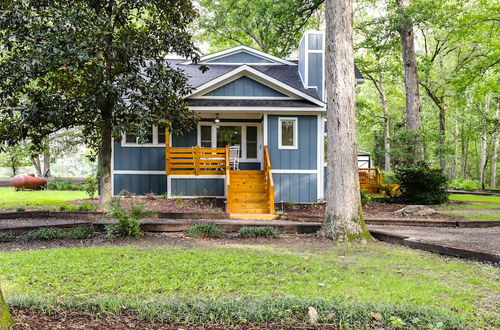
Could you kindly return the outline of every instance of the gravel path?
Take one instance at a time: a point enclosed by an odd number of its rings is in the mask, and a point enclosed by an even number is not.
[[[460,245],[473,248],[494,251],[500,253],[500,227],[480,228],[457,228],[435,227],[418,227],[396,226],[368,226],[369,229],[377,230],[411,237],[431,242],[439,242],[456,245]]]

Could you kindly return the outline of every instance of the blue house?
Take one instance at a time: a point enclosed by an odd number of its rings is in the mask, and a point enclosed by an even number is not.
[[[324,198],[326,187],[326,164],[325,159],[326,123],[324,61],[324,36],[322,32],[309,31],[304,34],[299,46],[299,61],[290,61],[244,46],[239,46],[202,57],[198,65],[182,59],[168,60],[170,64],[185,71],[194,90],[186,99],[189,108],[199,114],[201,118],[197,128],[180,136],[171,134],[163,127],[152,127],[149,143],[138,145],[135,135],[125,134],[120,142],[115,141],[113,145],[113,194],[118,195],[123,189],[140,196],[149,193],[188,197],[206,196],[227,198],[228,212],[232,214],[246,213],[263,214],[274,214],[274,202],[315,202]],[[226,146],[239,146],[238,166],[234,166],[234,151]],[[199,69],[199,64],[206,64],[210,70],[202,73]],[[361,154],[360,161],[366,165],[367,154]],[[356,68],[356,77],[359,83],[363,78]]]

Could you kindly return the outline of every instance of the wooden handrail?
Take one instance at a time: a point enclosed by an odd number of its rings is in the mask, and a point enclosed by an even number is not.
[[[230,146],[226,145],[225,150],[225,166],[226,182],[226,186],[229,187],[230,183],[230,154],[229,147]]]
[[[264,169],[267,180],[267,189],[270,213],[273,214],[275,213],[274,194],[274,184],[272,174],[272,170],[269,152],[267,144],[265,147],[264,145]]]

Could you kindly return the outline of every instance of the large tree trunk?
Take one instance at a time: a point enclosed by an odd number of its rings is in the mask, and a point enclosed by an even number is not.
[[[403,21],[400,28],[400,34],[402,45],[402,54],[404,66],[405,84],[406,108],[406,126],[410,134],[409,149],[410,147],[410,160],[414,162],[419,160],[421,157],[421,151],[419,146],[418,139],[415,135],[420,130],[420,108],[419,89],[415,51],[413,25],[409,17],[406,16],[405,9],[410,6],[412,0],[396,0],[398,7],[401,12],[401,17]]]
[[[8,309],[5,301],[3,295],[1,288],[0,289],[0,330],[10,329],[10,328],[13,323],[13,321]]]
[[[111,165],[112,159],[111,160],[112,148],[112,108],[106,101],[106,105],[101,110],[102,121],[101,128],[101,146],[99,155],[100,169],[100,203],[101,207],[106,207],[112,199]]]
[[[369,237],[363,218],[361,207],[357,160],[356,124],[355,117],[355,88],[353,42],[353,13],[352,0],[326,0],[326,53],[325,57],[326,71],[328,155],[328,192],[325,219],[319,235],[341,241],[357,239]]]
[[[390,143],[390,121],[385,91],[384,81],[383,80],[382,75],[380,75],[379,82],[379,92],[382,105],[383,109],[384,125],[384,170],[390,173],[391,169]]]
[[[439,153],[440,167],[444,172],[446,168],[446,158],[445,154],[446,144],[446,112],[444,102],[442,102],[440,107],[439,108]]]

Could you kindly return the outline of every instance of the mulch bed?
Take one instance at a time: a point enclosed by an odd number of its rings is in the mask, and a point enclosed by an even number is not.
[[[86,312],[71,312],[61,311],[51,314],[30,310],[13,310],[13,316],[15,323],[11,330],[47,330],[62,329],[66,330],[73,329],[108,329],[112,330],[139,329],[149,330],[164,329],[174,329],[178,330],[183,329],[189,330],[196,329],[207,329],[211,330],[228,329],[304,329],[309,328],[304,325],[297,325],[291,326],[280,324],[268,324],[264,325],[247,324],[229,327],[218,325],[192,326],[183,324],[171,324],[153,320],[147,320],[141,319],[133,315],[120,315],[94,314]]]

